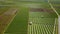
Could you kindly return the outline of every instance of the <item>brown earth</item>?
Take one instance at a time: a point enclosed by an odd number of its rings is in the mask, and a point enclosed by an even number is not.
[[[35,12],[51,12],[49,13],[55,12],[51,9],[41,8],[31,8],[30,11]]]

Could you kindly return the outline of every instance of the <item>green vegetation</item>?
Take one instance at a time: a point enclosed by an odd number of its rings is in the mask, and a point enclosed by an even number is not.
[[[50,2],[58,13],[60,14],[60,0],[52,0],[54,1],[50,0]]]
[[[57,30],[55,29],[55,31],[54,31],[55,18],[58,18],[53,14],[53,16],[50,13],[47,13],[47,12],[31,12],[29,13],[30,16],[29,16],[29,21],[31,21],[32,22],[32,25],[30,25],[28,26],[28,34],[53,34],[54,33],[54,34],[57,34]],[[56,26],[57,24],[55,26]],[[42,17],[43,16],[43,17]],[[56,22],[57,23],[57,22]]]
[[[53,13],[49,13],[50,11],[49,12],[43,12],[43,11],[42,12],[30,12],[30,10],[31,8],[43,8],[48,10],[51,9],[50,5],[47,3],[48,2],[43,0],[41,2],[36,2],[36,1],[24,1],[24,0],[23,1],[21,0],[20,2],[19,0],[6,0],[6,1],[0,1],[0,26],[1,26],[0,28],[3,30],[2,32],[0,31],[0,33],[4,33],[4,34],[27,34],[28,33],[28,34],[47,34],[48,33],[48,34],[52,34],[54,28],[54,24],[55,22],[54,21],[55,21],[55,18],[57,18],[57,16],[54,11],[52,11]],[[11,16],[5,16],[5,15],[3,15],[4,13],[7,12],[9,9],[16,8],[16,9],[19,9],[17,10],[17,13]],[[60,11],[59,8],[56,8],[55,6],[60,6],[59,4],[54,4],[52,3],[53,6],[54,6],[54,7],[58,12],[60,14],[59,10]],[[5,19],[7,24],[6,26],[3,26],[4,29],[1,28],[2,26],[1,25],[3,21],[3,23],[5,23]],[[28,25],[28,19],[34,23],[32,25]],[[54,33],[58,33],[56,32],[57,31],[57,28],[56,28],[56,31]],[[1,17],[3,18],[3,20],[1,20]],[[43,17],[40,17],[43,16]],[[43,1],[43,2],[42,2]],[[15,17],[14,17],[15,16]],[[13,18],[14,18],[14,19]],[[13,19],[13,20],[12,19]],[[12,20],[12,21],[11,20]],[[57,26],[56,26],[57,27]]]
[[[6,32],[4,33],[7,34],[27,34],[27,30],[28,22],[28,12],[27,8],[22,7],[22,9],[21,7],[14,19],[11,23]]]

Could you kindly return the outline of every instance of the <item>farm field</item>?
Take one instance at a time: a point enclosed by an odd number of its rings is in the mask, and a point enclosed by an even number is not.
[[[28,23],[27,25],[28,21],[28,17],[27,8],[22,9],[24,8],[22,7],[21,9],[23,10],[18,11],[17,15],[15,17],[6,31],[5,34],[27,34],[27,29]],[[25,10],[26,10],[26,11],[25,12]],[[20,11],[21,11],[21,12],[20,13]],[[25,13],[27,14],[24,14]]]
[[[0,0],[0,8],[1,6],[0,11],[0,34],[58,34],[58,24],[57,20],[58,16],[56,14],[51,8],[48,2],[43,0],[41,2],[37,1],[39,0],[35,1],[34,0],[32,1],[33,0],[29,1],[25,0],[27,1],[21,0],[22,1],[16,0],[18,1],[14,0],[5,0],[7,1],[3,1],[1,2]],[[58,11],[60,11],[58,7],[60,6],[60,4],[55,4],[51,2],[53,6],[57,11],[60,15],[60,12]],[[32,23],[32,25],[29,25],[30,20]],[[17,11],[16,13],[14,12]],[[8,14],[8,15],[7,16],[7,14]],[[12,16],[12,14],[13,14],[13,15]]]
[[[10,8],[6,9],[2,8],[7,11],[3,12],[3,10],[0,14],[0,34],[2,34],[3,33],[10,22],[15,15],[15,14],[14,12],[13,14],[9,12],[14,11],[12,12],[17,11],[15,8],[12,8],[8,9]]]
[[[60,9],[59,11],[60,7],[60,0],[50,0],[50,2],[58,13],[60,14]]]
[[[50,17],[51,15],[49,13],[46,12],[30,12],[29,14],[30,14],[29,21],[32,22],[32,25],[28,25],[28,34],[57,34],[57,28],[58,26],[57,26],[57,18],[55,17],[54,19],[53,17]],[[47,16],[48,13],[50,16]],[[43,17],[41,17],[43,15]],[[55,28],[54,27],[55,26]],[[46,17],[45,17],[46,16]],[[55,23],[56,23],[56,24]],[[55,24],[55,25],[54,25]],[[54,30],[55,29],[55,30]]]

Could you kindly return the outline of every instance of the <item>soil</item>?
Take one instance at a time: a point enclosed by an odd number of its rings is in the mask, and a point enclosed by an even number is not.
[[[42,8],[31,8],[30,11],[35,12],[52,12],[50,13],[54,12],[52,9],[48,9]]]

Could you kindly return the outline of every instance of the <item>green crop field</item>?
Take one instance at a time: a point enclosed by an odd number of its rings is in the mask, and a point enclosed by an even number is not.
[[[31,1],[27,0],[23,1],[25,0],[3,0],[5,1],[0,1],[0,34],[58,34],[58,24],[57,19],[58,21],[57,17],[58,18],[57,14],[54,12],[47,1],[48,0],[29,0]],[[60,9],[60,7],[59,9],[60,5],[59,3],[57,4],[56,0],[55,2],[51,0],[52,1],[50,1],[53,6],[60,15],[60,11],[59,13]],[[32,25],[29,25],[29,22],[32,22]],[[14,12],[17,11],[16,13]],[[53,2],[54,2],[54,3],[53,4]],[[12,14],[13,14],[13,15],[12,16]]]
[[[55,27],[55,31],[54,31],[54,26],[57,26],[57,18],[56,17],[55,18],[51,15],[49,13],[45,13],[45,12],[31,12],[29,13],[30,15],[29,21],[31,21],[32,22],[32,25],[28,25],[28,34],[53,34],[54,33],[54,34],[57,34],[57,30],[56,30],[56,27]],[[55,24],[55,18],[56,18],[56,25],[54,25]],[[41,17],[43,15],[43,17]],[[49,14],[50,16],[48,16]],[[50,16],[51,16],[51,17]]]
[[[23,6],[20,11],[19,10],[17,14],[10,25],[5,33],[6,34],[27,34],[27,30],[28,22],[28,14],[27,10],[28,12],[27,8],[23,8]]]

